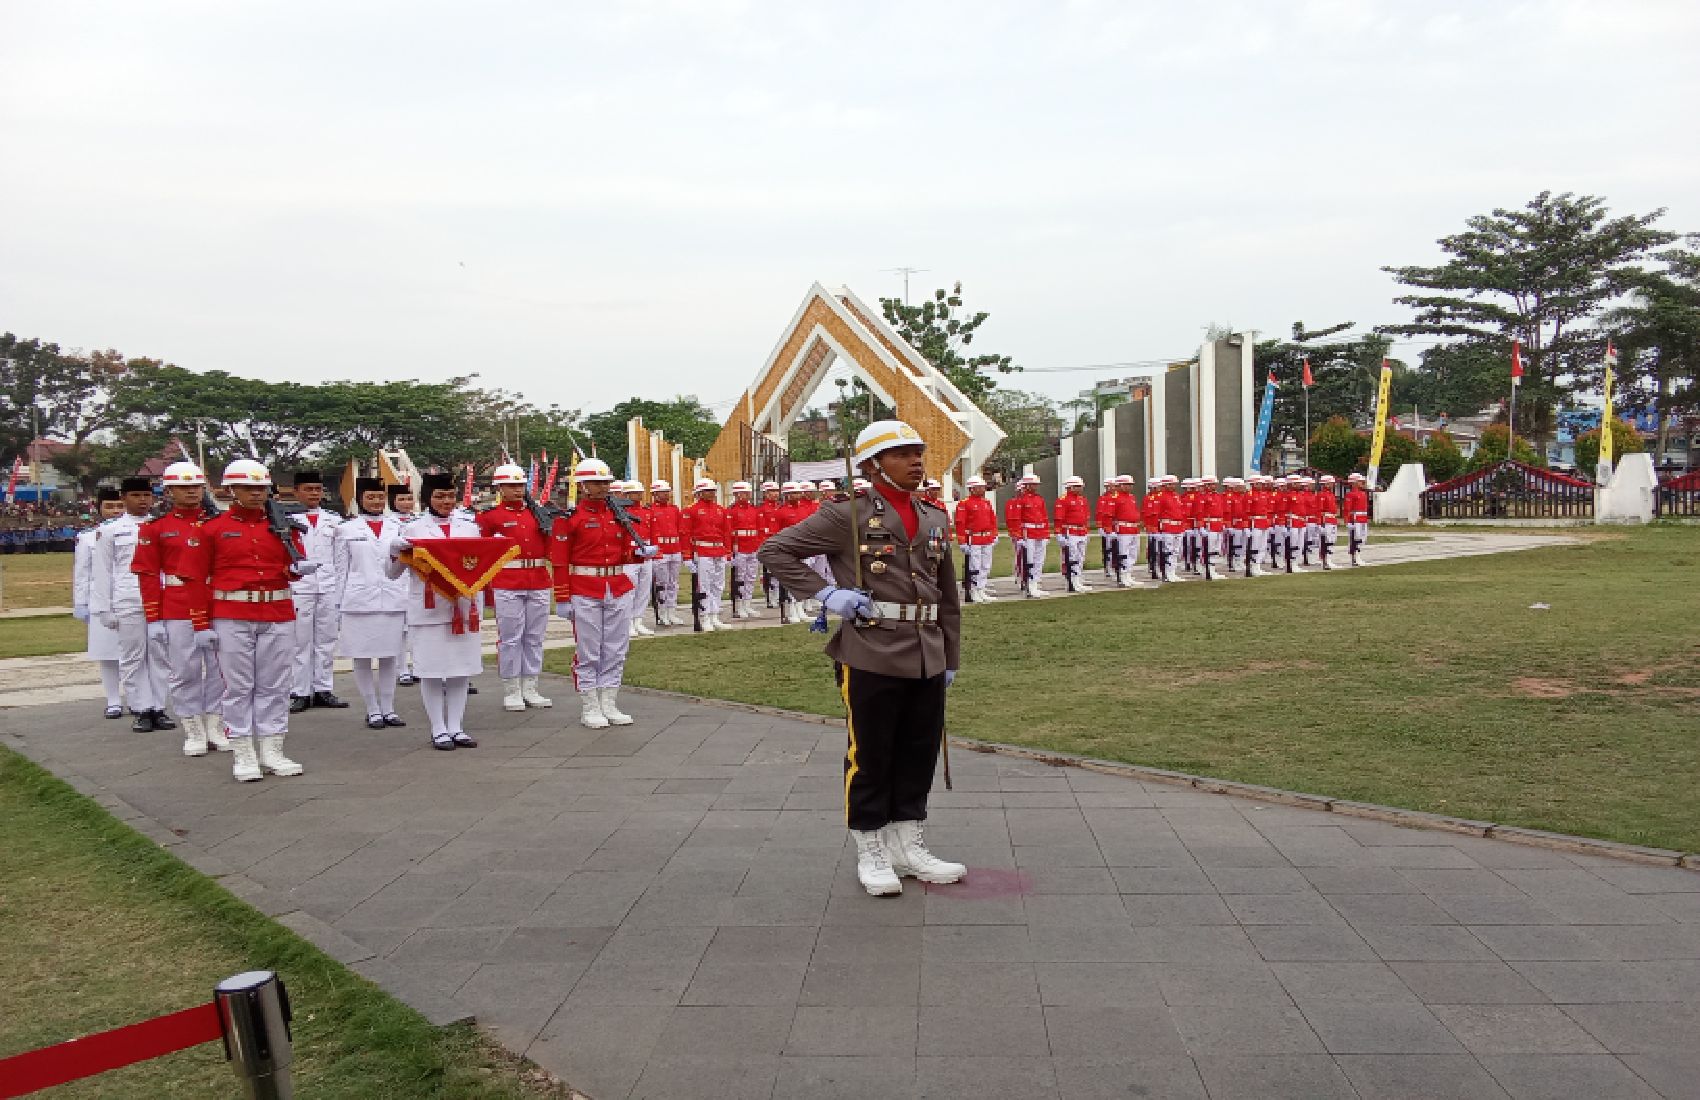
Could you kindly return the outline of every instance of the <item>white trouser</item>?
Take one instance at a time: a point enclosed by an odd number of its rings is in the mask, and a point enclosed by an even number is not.
[[[1284,553],[1289,544],[1286,525],[1282,524],[1274,524],[1269,530],[1269,555],[1279,563],[1279,559]]]
[[[988,584],[995,544],[969,545],[964,548],[973,577],[972,587],[984,589]]]
[[[137,713],[147,710],[163,709],[166,705],[168,658],[166,644],[149,641],[146,613],[138,606],[133,610],[118,610],[119,666],[124,696],[130,708]]]
[[[824,554],[804,559],[804,564],[821,576],[828,586],[836,583],[828,559]],[[813,593],[804,593],[799,595],[800,599],[812,598]]]
[[[1118,568],[1122,571],[1130,570],[1138,559],[1139,536],[1136,532],[1129,534],[1112,534],[1107,536],[1105,550],[1107,560],[1106,564],[1112,571]]]
[[[335,646],[340,624],[340,617],[332,594],[296,594],[292,597],[296,614],[292,629],[294,638],[292,694],[306,696],[315,692],[332,690]]]
[[[288,622],[265,622],[229,619],[213,619],[212,627],[219,637],[219,660],[225,688],[219,709],[230,737],[244,737],[254,734],[265,736],[287,733],[292,668],[295,655],[294,623]]]
[[[1330,524],[1322,524],[1317,526],[1319,546],[1326,546],[1331,552],[1338,542],[1338,527]]]
[[[574,596],[572,600],[575,653],[572,668],[575,686],[579,692],[620,686],[630,641],[630,624],[629,607],[624,598],[597,598]]]
[[[195,645],[195,631],[190,620],[167,620],[167,657],[171,704],[182,714],[193,715],[217,712],[223,692],[223,683],[216,651],[200,648]]]
[[[760,563],[755,553],[734,552],[732,559],[732,567],[733,595],[737,600],[752,600],[760,573]]]
[[[543,646],[550,609],[551,591],[545,587],[540,589],[494,590],[494,605],[497,634],[498,671],[502,679],[537,676],[541,673]]]
[[[1352,547],[1356,551],[1361,550],[1366,546],[1369,527],[1368,522],[1353,522],[1348,525],[1348,532]]]
[[[1016,577],[1017,583],[1023,585],[1039,581],[1043,574],[1043,567],[1049,539],[1025,539],[1017,540],[1017,545],[1026,563],[1026,575]]]
[[[1056,536],[1060,551],[1066,548],[1070,563],[1065,570],[1066,576],[1077,580],[1081,577],[1087,540],[1087,536],[1063,534]]]
[[[639,622],[648,611],[652,602],[652,595],[655,585],[655,565],[653,561],[647,560],[625,567],[626,574],[635,587],[627,597],[629,618],[634,622]]]
[[[1200,529],[1197,533],[1197,545],[1201,559],[1207,558],[1213,562],[1221,557],[1221,547],[1222,533],[1204,529]]]
[[[682,560],[681,554],[673,553],[662,556],[654,561],[653,581],[658,591],[658,601],[664,612],[670,611],[677,607],[678,600],[679,578]]]
[[[698,588],[703,596],[702,616],[718,616],[725,581],[727,559],[722,558],[698,556],[694,560]]]

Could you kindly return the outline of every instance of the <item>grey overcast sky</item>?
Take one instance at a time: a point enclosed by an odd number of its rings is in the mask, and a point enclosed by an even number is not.
[[[1294,321],[1378,323],[1397,318],[1383,264],[1429,262],[1467,216],[1525,202],[1542,189],[1604,194],[1618,213],[1668,207],[1667,228],[1700,231],[1700,4],[1692,1],[1131,3],[487,2],[16,0],[0,5],[0,329],[269,379],[438,379],[474,371],[539,403],[596,410],[631,395],[729,401],[752,380],[811,281],[849,285],[868,300],[900,291],[899,264],[925,268],[916,289],[961,279],[972,305],[991,311],[982,344],[1035,368],[1185,355],[1210,321],[1281,333]],[[1012,384],[1066,397],[1108,371],[1026,375]]]

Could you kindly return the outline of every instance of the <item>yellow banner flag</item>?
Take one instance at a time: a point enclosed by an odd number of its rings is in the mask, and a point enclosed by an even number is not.
[[[1604,361],[1603,406],[1598,457],[1597,477],[1607,476],[1614,461],[1614,440],[1612,426],[1614,418],[1612,389],[1614,380],[1614,369],[1617,364],[1617,355],[1614,347],[1609,340]]]
[[[1368,485],[1372,492],[1377,484],[1378,470],[1384,447],[1386,429],[1389,413],[1391,374],[1390,361],[1384,358],[1381,369],[1379,386],[1375,409],[1374,429],[1371,449],[1368,462]]]

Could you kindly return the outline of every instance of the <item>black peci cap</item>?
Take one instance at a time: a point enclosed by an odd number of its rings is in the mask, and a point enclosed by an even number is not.
[[[322,485],[323,481],[320,471],[307,469],[295,471],[292,484],[297,486],[318,484]]]
[[[152,480],[146,477],[134,476],[122,478],[119,491],[125,494],[136,492],[153,492]]]
[[[122,494],[119,489],[108,487],[102,487],[97,490],[96,499],[97,503],[109,501],[116,501],[121,499]]]

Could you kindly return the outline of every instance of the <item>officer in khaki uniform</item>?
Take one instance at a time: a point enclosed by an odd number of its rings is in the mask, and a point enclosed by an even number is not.
[[[950,550],[950,519],[944,508],[917,494],[925,477],[923,440],[916,430],[902,421],[888,420],[871,423],[857,438],[854,461],[873,486],[850,500],[823,503],[815,514],[769,537],[758,558],[790,593],[810,594],[823,604],[819,630],[829,609],[844,620],[827,647],[848,713],[845,788],[847,822],[858,851],[858,880],[871,895],[901,894],[901,875],[938,883],[956,882],[967,874],[964,865],[936,859],[923,845],[921,828],[944,731],[945,695],[959,665],[960,608],[957,578]],[[834,582],[824,585],[807,561],[818,556],[827,562]]]

